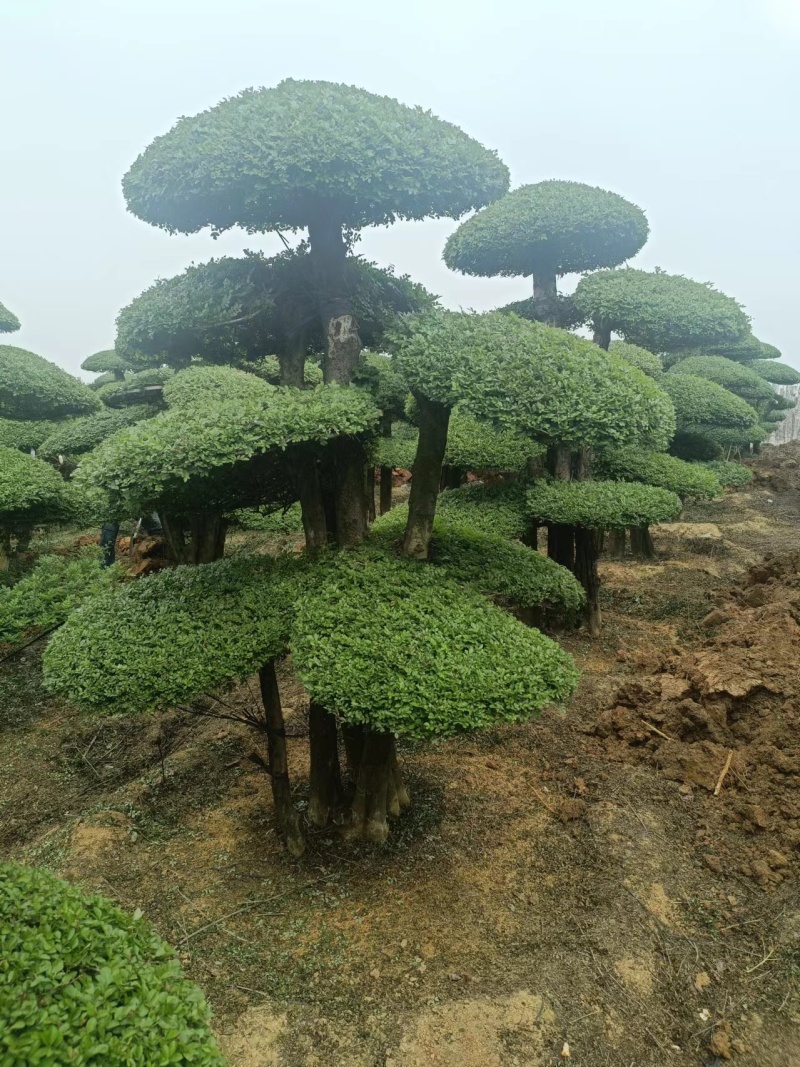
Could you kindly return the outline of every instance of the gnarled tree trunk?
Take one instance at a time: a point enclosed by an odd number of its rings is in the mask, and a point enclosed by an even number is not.
[[[408,518],[403,541],[403,554],[408,557],[422,560],[427,559],[442,471],[447,439],[451,408],[416,394],[419,411],[419,435],[417,451],[413,467]]]
[[[611,339],[611,327],[608,321],[604,319],[598,319],[593,324],[593,342],[605,350],[609,350]]]
[[[260,670],[259,677],[263,708],[263,731],[266,736],[268,752],[268,765],[277,823],[289,851],[293,856],[300,856],[305,848],[305,839],[299,814],[292,801],[287,752],[285,726],[275,668],[275,660],[270,660]]]
[[[616,558],[621,558],[625,556],[626,536],[626,530],[623,528],[619,529],[613,529],[608,532],[607,549],[609,555]]]
[[[172,556],[179,564],[197,565],[211,562],[223,558],[224,552],[227,523],[222,515],[212,512],[198,512],[187,515],[176,515],[161,511],[159,516],[164,534]]]

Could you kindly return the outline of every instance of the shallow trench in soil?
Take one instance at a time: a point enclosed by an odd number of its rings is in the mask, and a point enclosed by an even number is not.
[[[38,645],[9,661],[0,677],[0,855],[47,866],[144,913],[173,946],[212,1004],[217,1031],[233,1067],[544,1067],[569,1061],[581,1067],[722,1064],[730,1059],[748,1067],[800,1065],[800,894],[798,888],[800,768],[789,749],[798,701],[786,693],[786,657],[793,599],[791,572],[762,584],[769,594],[760,606],[747,604],[754,566],[771,554],[784,555],[800,549],[800,494],[790,486],[778,493],[764,475],[744,491],[686,510],[681,523],[655,530],[656,562],[602,562],[604,631],[598,640],[572,634],[563,639],[583,670],[582,684],[570,706],[525,725],[400,752],[414,807],[393,825],[390,843],[378,851],[342,844],[332,833],[315,834],[302,861],[288,859],[276,838],[268,781],[248,758],[253,742],[242,727],[194,719],[179,711],[158,719],[85,720],[41,689]],[[739,656],[736,635],[749,625],[788,634],[786,646],[773,648],[771,675],[736,699],[692,674],[701,655]],[[286,664],[279,679],[287,712],[291,769],[301,805],[306,784],[307,699]],[[679,688],[655,692],[653,679],[682,678]],[[255,681],[225,699],[255,701]],[[735,752],[718,796],[713,793],[728,751]],[[763,734],[764,721],[781,723],[783,733]]]

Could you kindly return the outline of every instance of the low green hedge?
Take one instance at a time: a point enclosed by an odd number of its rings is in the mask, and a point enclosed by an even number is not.
[[[610,529],[649,525],[674,519],[682,509],[680,497],[667,490],[643,484],[620,481],[541,482],[528,490],[526,499],[530,517],[537,521],[553,524],[576,526],[592,529]]]
[[[224,1067],[225,1061],[210,1030],[210,1014],[199,987],[185,978],[171,950],[140,917],[128,915],[104,897],[89,895],[44,870],[8,864],[0,866],[0,1064],[16,1067]]]
[[[723,487],[738,487],[748,484],[753,478],[752,472],[746,467],[739,463],[720,460],[702,462],[702,466],[711,471]]]

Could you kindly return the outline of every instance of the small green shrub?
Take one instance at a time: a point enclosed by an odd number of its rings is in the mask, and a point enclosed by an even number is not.
[[[226,366],[199,366],[180,371],[164,383],[163,398],[170,409],[183,408],[215,402],[253,402],[270,403],[275,397],[275,387],[259,376]]]
[[[495,535],[478,532],[466,526],[453,523],[437,515],[434,524],[429,560],[448,578],[474,586],[478,591],[508,606],[542,609],[565,614],[576,614],[584,606],[585,596],[582,588],[570,571],[528,547]],[[389,548],[402,537],[407,517],[407,506],[396,508],[377,519],[371,528],[371,540]]]
[[[537,630],[526,627],[473,590],[446,579],[435,567],[360,553],[340,553],[299,599],[292,640],[293,662],[312,697],[346,721],[412,738],[427,738],[528,719],[548,704],[568,699],[579,677],[571,657]]]
[[[132,402],[160,402],[162,398],[161,390],[155,387],[163,387],[172,376],[174,372],[170,367],[159,367],[142,370],[132,375],[121,382],[112,382],[103,386],[95,392],[101,399],[103,403],[112,407],[123,406]]]
[[[87,357],[82,361],[81,368],[86,371],[93,373],[106,373],[123,372],[130,369],[130,363],[117,354],[114,349],[99,351]]]
[[[596,456],[593,469],[597,477],[643,483],[665,489],[676,494],[683,500],[695,500],[712,499],[721,493],[722,485],[710,470],[663,453],[647,452],[629,448],[610,451]]]
[[[100,403],[95,394],[86,385],[51,362],[29,351],[12,346],[0,345],[0,416],[15,419],[57,419],[72,415],[85,414],[100,409]]]
[[[209,1012],[200,989],[184,977],[171,949],[139,917],[128,915],[104,897],[89,895],[44,870],[7,864],[0,867],[0,1062],[11,1067],[59,1067],[73,1064],[82,1067],[224,1067],[225,1061],[211,1032]]]
[[[91,548],[76,558],[48,555],[41,557],[32,570],[12,586],[0,589],[0,643],[17,643],[36,631],[43,630],[62,622],[80,605],[116,583],[120,577],[120,571],[115,567],[101,569],[99,553]]]
[[[747,484],[751,481],[753,476],[751,471],[739,463],[720,460],[712,460],[701,464],[713,473],[723,487],[739,487]]]
[[[16,533],[21,529],[64,519],[68,516],[68,491],[65,482],[51,466],[42,460],[14,449],[0,448],[0,532]]]
[[[532,519],[548,523],[583,527],[593,529],[610,529],[649,525],[674,519],[682,509],[681,499],[674,493],[649,485],[619,481],[579,481],[565,482],[539,483],[527,491],[528,512]]]

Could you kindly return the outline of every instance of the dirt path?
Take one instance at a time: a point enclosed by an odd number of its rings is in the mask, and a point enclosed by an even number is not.
[[[800,1062],[800,895],[797,888],[797,775],[789,751],[798,706],[786,666],[787,645],[774,645],[797,596],[790,572],[752,583],[747,572],[767,555],[800,549],[800,501],[795,490],[764,483],[685,514],[689,528],[657,530],[658,563],[603,563],[605,634],[594,643],[579,635],[565,640],[584,670],[581,688],[566,714],[550,712],[535,723],[403,752],[415,806],[380,853],[347,849],[327,834],[318,835],[301,864],[286,859],[275,837],[267,782],[248,758],[252,742],[238,729],[176,713],[163,721],[83,720],[42,693],[35,650],[12,662],[0,677],[0,848],[4,855],[47,865],[144,912],[179,950],[186,968],[208,993],[233,1067],[547,1067],[568,1061],[580,1067],[720,1065],[730,1056],[743,1067],[796,1067]],[[725,707],[709,717],[709,695],[691,672],[699,657],[726,649],[743,660],[747,634],[772,634],[774,675],[744,697],[710,694]],[[287,668],[282,680],[290,721],[290,758],[303,796],[305,700]],[[713,792],[727,753],[735,754],[718,797]],[[688,772],[698,744],[705,755],[695,781]],[[741,599],[759,586],[769,594],[760,606]],[[675,707],[688,699],[698,706],[697,721]],[[764,778],[758,770],[769,745],[776,753]],[[779,716],[783,733],[758,733]],[[246,686],[231,699],[254,699]]]

